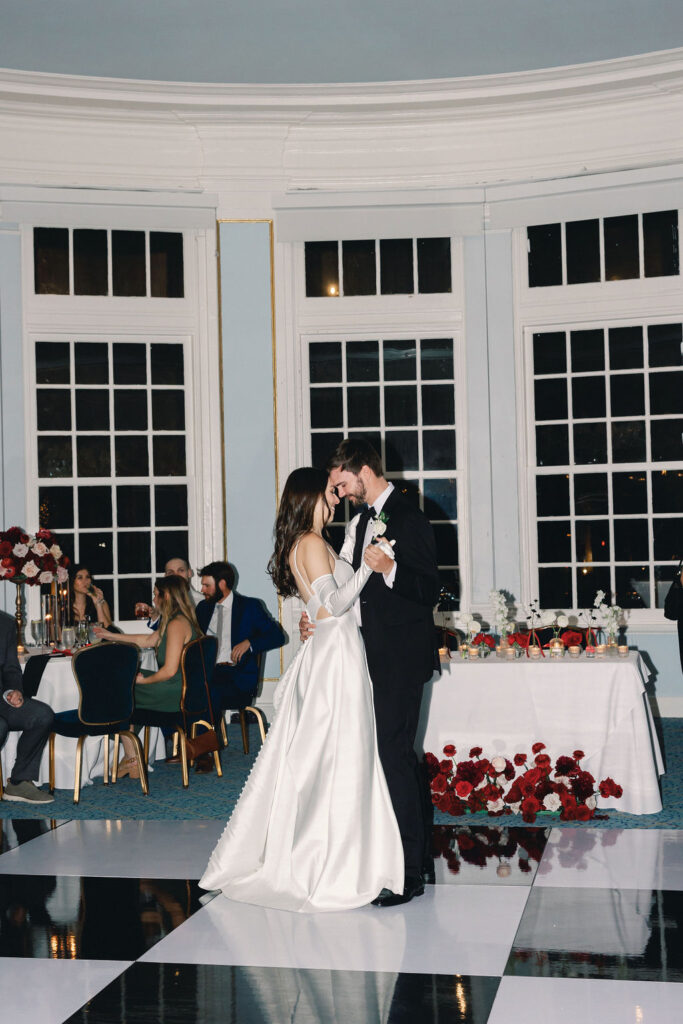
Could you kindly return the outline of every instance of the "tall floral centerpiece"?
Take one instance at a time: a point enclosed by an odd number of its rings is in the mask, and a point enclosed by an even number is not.
[[[492,590],[489,595],[492,611],[492,621],[501,645],[507,646],[508,642],[508,637],[515,633],[515,623],[510,620],[510,611],[508,600],[502,591]]]
[[[619,606],[615,604],[607,604],[604,599],[606,595],[603,591],[597,591],[594,604],[602,620],[601,624],[603,629],[607,634],[608,647],[616,647],[617,643],[617,635],[620,627],[625,624],[625,615],[623,609]]]
[[[22,604],[22,584],[33,585],[63,583],[68,580],[68,559],[63,553],[53,534],[48,530],[38,530],[34,536],[29,534],[19,527],[12,527],[0,533],[0,577],[9,580],[17,585],[15,612],[17,627],[17,643],[19,652],[24,650],[24,624]]]

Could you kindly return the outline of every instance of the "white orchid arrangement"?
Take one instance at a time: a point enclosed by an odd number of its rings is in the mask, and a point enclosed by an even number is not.
[[[492,590],[489,595],[492,609],[492,620],[495,626],[495,630],[503,643],[509,634],[515,632],[515,622],[509,619],[510,610],[507,599],[502,591]]]
[[[610,637],[615,637],[620,627],[625,624],[625,614],[623,609],[619,606],[615,604],[607,604],[605,601],[606,593],[599,589],[596,593],[594,601],[594,608],[601,617],[601,625],[606,631]]]

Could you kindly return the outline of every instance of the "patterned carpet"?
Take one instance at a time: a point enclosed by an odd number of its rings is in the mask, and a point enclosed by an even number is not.
[[[239,727],[233,724],[229,729],[229,747],[222,754],[223,777],[219,779],[216,774],[198,775],[192,772],[188,789],[183,789],[180,767],[156,763],[149,777],[150,794],[143,797],[139,782],[124,778],[114,786],[104,786],[99,779],[92,785],[83,787],[79,804],[74,806],[71,791],[56,790],[54,802],[39,809],[31,805],[0,802],[0,818],[95,819],[227,819],[251,769],[260,745],[256,726],[250,728],[251,754],[243,754]],[[663,811],[656,815],[635,815],[613,812],[606,818],[598,818],[585,824],[592,827],[611,828],[631,827],[673,829],[683,829],[683,719],[663,719],[657,722],[666,768],[662,781]],[[437,811],[434,820],[436,824],[490,824],[510,826],[524,825],[520,816],[511,816],[499,819],[482,816],[455,818]],[[539,814],[536,824],[540,826],[564,826],[555,814]],[[581,823],[571,822],[572,827],[581,827]]]

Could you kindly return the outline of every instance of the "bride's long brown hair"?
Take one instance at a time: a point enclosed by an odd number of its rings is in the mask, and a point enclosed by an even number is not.
[[[313,528],[315,510],[320,497],[325,495],[328,478],[325,472],[313,467],[303,467],[293,471],[288,477],[281,497],[274,531],[275,547],[268,564],[267,570],[273,581],[279,595],[283,597],[296,596],[298,592],[295,579],[289,564],[289,555],[297,540]]]

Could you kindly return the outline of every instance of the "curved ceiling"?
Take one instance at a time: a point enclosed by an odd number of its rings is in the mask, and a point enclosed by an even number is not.
[[[683,46],[683,3],[679,0],[518,0],[313,0],[71,0],[59,4],[51,0],[0,0],[0,67],[62,74],[178,82],[254,84],[272,84],[404,81],[484,75],[580,64]]]

